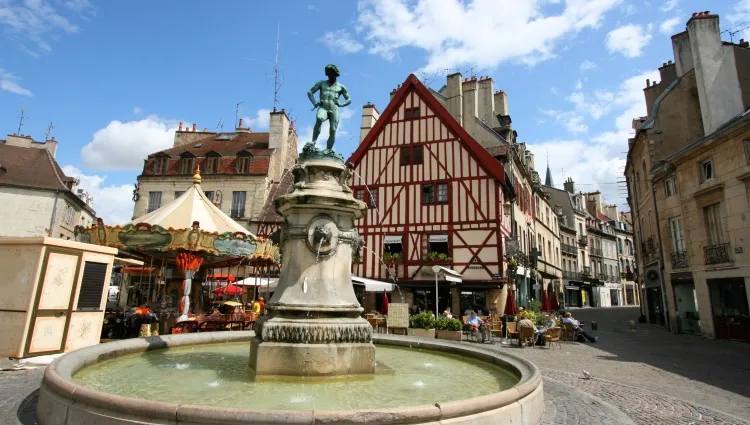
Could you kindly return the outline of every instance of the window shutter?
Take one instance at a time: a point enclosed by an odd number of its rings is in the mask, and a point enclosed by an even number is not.
[[[85,262],[80,291],[77,306],[77,311],[100,311],[107,269],[107,263]]]

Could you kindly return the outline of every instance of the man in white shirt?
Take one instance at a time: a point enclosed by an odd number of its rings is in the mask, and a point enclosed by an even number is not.
[[[590,335],[584,330],[580,326],[580,322],[572,317],[572,314],[568,311],[563,319],[563,323],[568,323],[572,325],[582,336],[590,342],[593,343],[597,342],[598,338]]]

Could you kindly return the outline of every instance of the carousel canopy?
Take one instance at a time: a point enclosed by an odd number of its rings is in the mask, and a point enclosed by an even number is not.
[[[247,230],[224,213],[207,198],[200,186],[201,178],[198,170],[193,178],[193,185],[182,195],[158,209],[151,212],[128,223],[134,225],[142,223],[146,223],[152,226],[156,225],[167,229],[172,228],[178,229],[191,227],[192,222],[200,222],[200,229],[206,232],[215,232],[221,234],[228,232],[234,233],[238,232],[248,234]]]

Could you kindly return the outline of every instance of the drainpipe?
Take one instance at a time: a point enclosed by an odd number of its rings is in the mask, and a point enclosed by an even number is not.
[[[664,264],[665,260],[661,232],[659,214],[656,201],[656,188],[653,182],[653,177],[652,179],[652,199],[653,199],[656,222],[657,236],[659,240],[660,270],[660,285],[662,293],[662,307],[665,320],[665,327],[667,331],[671,330],[668,310],[666,300],[667,295],[665,287]]]
[[[510,206],[511,228],[511,236],[516,242],[516,250],[520,249],[520,242],[518,239],[516,228],[515,209],[516,198],[518,195],[516,192],[515,197],[511,198]],[[509,176],[511,180],[510,184],[513,191],[515,192],[515,178],[513,172],[514,152],[515,150],[512,141],[508,141],[508,152],[510,160],[510,172]],[[514,294],[516,303],[517,305],[519,300],[518,283],[518,276],[516,272],[514,279],[514,285],[516,289]]]
[[[49,228],[48,231],[48,236],[52,238],[53,227],[56,215],[57,203],[58,203],[59,191],[55,190],[55,198],[53,206],[53,210],[51,215]]]

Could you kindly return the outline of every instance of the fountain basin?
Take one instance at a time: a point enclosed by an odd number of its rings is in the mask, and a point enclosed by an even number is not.
[[[379,424],[433,423],[470,424],[540,424],[544,407],[541,374],[535,366],[524,359],[487,349],[481,346],[418,338],[375,334],[374,342],[385,351],[397,349],[427,350],[423,354],[459,355],[473,362],[484,362],[488,370],[497,367],[503,368],[517,379],[517,383],[508,389],[466,399],[426,404],[344,410],[318,409],[291,410],[247,409],[135,398],[99,391],[78,383],[74,376],[80,370],[89,366],[131,354],[144,353],[168,348],[177,350],[211,344],[248,343],[254,336],[253,331],[171,335],[142,339],[135,339],[112,342],[72,352],[58,359],[46,369],[40,390],[37,417],[40,425],[67,424],[288,424],[360,423]],[[450,370],[443,370],[446,392],[462,395],[474,382],[454,382]],[[350,382],[352,395],[357,396],[358,383]],[[158,384],[155,376],[153,382],[143,382],[144,386]],[[119,375],[113,374],[112,379],[117,380]]]

